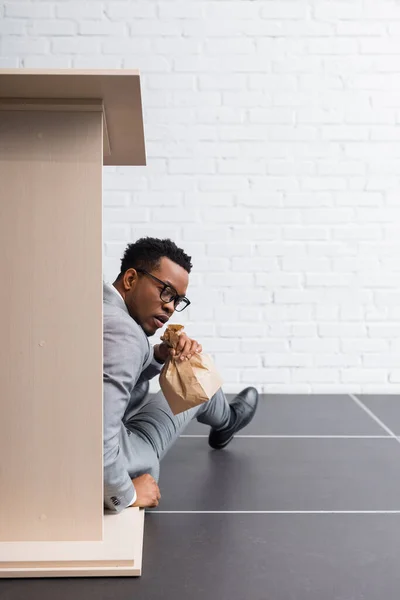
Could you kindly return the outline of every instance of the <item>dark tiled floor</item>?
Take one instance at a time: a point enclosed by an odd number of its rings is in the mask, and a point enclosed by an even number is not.
[[[306,395],[274,395],[261,395],[257,416],[242,433],[248,435],[383,435],[388,434],[352,401],[347,396],[339,395],[326,395],[322,396]],[[185,434],[207,434],[207,427],[194,419],[186,429]],[[399,400],[398,421],[400,431],[400,402]]]
[[[400,395],[387,395],[383,396],[373,395],[359,395],[355,396],[360,400],[388,427],[398,436],[400,436]]]
[[[178,441],[162,463],[160,485],[162,496],[162,510],[225,510],[229,511],[296,510],[400,510],[400,444],[393,439],[234,439],[227,451],[215,451],[208,449],[206,439],[186,438]]]
[[[387,436],[386,432],[349,396],[271,396],[263,399],[256,423],[243,431],[243,435],[282,435],[288,438],[238,438],[223,452],[209,450],[206,438],[188,437],[180,439],[162,463],[160,484],[163,496],[160,508],[146,516],[142,578],[16,580],[0,580],[0,600],[64,600],[84,598],[88,600],[202,600],[212,598],[229,600],[398,600],[400,587],[400,477],[400,444],[394,438],[295,438],[289,436]],[[400,397],[364,397],[360,400],[397,434],[400,430]],[[193,423],[185,434],[207,435],[207,428]],[[227,511],[268,511],[263,513],[233,512]],[[399,512],[383,514],[387,509]],[[309,515],[298,511],[315,511]],[[374,514],[361,511],[383,511]],[[336,511],[355,511],[350,514]]]

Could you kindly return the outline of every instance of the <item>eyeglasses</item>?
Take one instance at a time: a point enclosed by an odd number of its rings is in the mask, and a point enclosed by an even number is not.
[[[159,279],[150,273],[145,270],[141,269],[136,269],[137,272],[144,274],[148,276],[158,283],[162,285],[163,287],[160,293],[160,298],[163,303],[167,303],[174,302],[174,308],[176,312],[181,312],[190,305],[190,301],[185,296],[181,296],[177,294],[175,289],[165,282]]]

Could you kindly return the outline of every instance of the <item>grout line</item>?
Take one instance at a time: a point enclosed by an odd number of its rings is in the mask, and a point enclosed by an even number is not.
[[[362,401],[353,394],[349,394],[350,398],[352,398],[355,403],[363,410],[382,428],[393,438],[400,444],[400,440],[391,429],[384,424]]]
[[[237,435],[233,439],[301,439],[392,439],[394,435]],[[179,436],[182,438],[208,438],[208,435],[187,434]]]
[[[148,512],[146,509],[146,514],[307,514],[305,515],[312,514],[400,514],[400,510],[272,510],[250,511],[243,510],[229,511],[222,511],[212,510],[208,511],[204,510],[157,510]]]

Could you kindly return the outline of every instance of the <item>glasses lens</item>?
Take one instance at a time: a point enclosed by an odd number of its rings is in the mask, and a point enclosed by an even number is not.
[[[162,302],[169,303],[174,298],[175,294],[173,290],[169,287],[165,287],[162,292],[161,295],[161,299],[164,301]]]
[[[175,306],[175,310],[178,312],[182,312],[188,305],[188,301],[185,299],[180,299]]]

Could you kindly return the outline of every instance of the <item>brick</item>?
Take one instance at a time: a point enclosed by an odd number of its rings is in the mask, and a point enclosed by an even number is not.
[[[273,272],[271,273],[256,273],[256,286],[262,286],[270,288],[268,289],[287,288],[295,289],[301,287],[302,278],[300,274],[294,273],[280,273]],[[274,264],[274,271],[276,268]]]
[[[93,38],[89,39],[89,38],[70,36],[72,37],[59,37],[52,40],[52,52],[56,54],[72,54],[70,55],[89,54],[98,55],[100,52],[101,44],[99,39]]]
[[[307,226],[308,227],[295,227],[283,227],[283,232],[282,232],[284,240],[325,240],[329,238],[329,233],[327,228],[319,228]]]
[[[246,87],[246,76],[242,74],[230,74],[228,75],[224,74],[212,75],[210,74],[204,75],[200,74],[197,78],[198,85],[200,90],[238,90],[242,89]]]
[[[246,211],[242,208],[235,207],[230,209],[229,213],[229,217],[227,217],[227,213],[225,208],[221,207],[207,207],[209,208],[199,210],[201,220],[205,223],[227,223],[228,220],[230,224],[246,222]]]
[[[309,53],[313,55],[341,55],[358,54],[358,41],[355,39],[336,37],[338,38],[326,38],[316,39],[308,38],[306,47]]]
[[[169,160],[168,165],[168,171],[173,174],[208,174],[215,173],[216,169],[216,164],[214,159],[199,158],[194,160],[190,159],[173,159]]]
[[[175,20],[164,21],[155,19],[132,19],[128,24],[129,32],[132,37],[156,37],[181,36],[184,32],[184,26],[182,25],[183,21]]]
[[[255,160],[231,159],[222,159],[224,160],[219,160],[217,164],[218,172],[224,174],[260,174],[265,173],[265,161],[262,159]]]
[[[103,195],[103,205],[109,207],[115,206],[118,207],[125,207],[129,206],[130,202],[130,197],[129,193],[125,192],[105,192]]]
[[[318,325],[318,331],[319,335],[323,338],[335,338],[339,337],[348,338],[354,338],[359,337],[363,338],[367,337],[367,326],[363,323],[345,323],[341,322],[336,324],[332,323],[323,323]]]
[[[83,35],[110,36],[119,36],[124,37],[127,33],[127,29],[125,23],[116,23],[108,21],[92,20],[82,20],[79,24],[79,33]]]
[[[149,40],[141,38],[134,39],[126,38],[120,39],[122,38],[108,39],[108,38],[101,41],[101,50],[103,54],[119,55],[122,57],[128,57],[131,55],[137,54],[141,55],[146,52],[151,53],[151,44]],[[91,42],[92,40],[88,39],[87,41]]]
[[[290,343],[290,347],[293,352],[300,353],[307,353],[311,356],[312,355],[318,355],[324,353],[333,353],[339,351],[339,339],[323,339],[317,337],[313,338],[306,338],[292,339]]]
[[[9,37],[5,37],[0,40],[0,51],[3,56],[11,58],[14,56],[32,55],[33,54],[42,55],[48,53],[49,47],[49,41],[45,39],[28,38],[22,39],[16,36],[11,36]]]
[[[106,207],[104,211],[105,215],[104,216],[108,222],[113,223],[117,223],[124,222],[128,223],[145,222],[149,222],[149,210],[141,208],[129,209],[108,208]]]
[[[242,243],[236,243],[227,242],[223,243],[219,242],[209,242],[206,246],[206,253],[212,257],[222,256],[223,257],[228,257],[231,259],[234,257],[250,257],[252,254],[252,250],[251,246],[248,242]]]
[[[359,41],[360,52],[363,54],[368,54],[376,55],[378,54],[391,55],[400,54],[400,44],[398,38],[382,37],[377,38],[369,37],[371,38],[361,38]]]
[[[0,68],[18,68],[20,65],[20,59],[16,57],[12,58],[6,57],[0,57]]]
[[[383,338],[383,339],[387,338],[392,339],[400,336],[400,324],[384,323],[378,324],[367,324],[368,336],[372,339],[378,338]]]
[[[28,21],[20,19],[13,19],[9,18],[5,20],[2,20],[0,15],[0,35],[4,35],[11,36],[17,35],[19,36],[26,35],[28,26]]]
[[[388,369],[389,368],[398,368],[400,364],[400,354],[392,353],[384,354],[380,353],[378,354],[370,353],[363,356],[363,366],[369,368],[373,369],[379,367]]]
[[[186,20],[182,21],[183,25],[182,30],[183,35],[189,37],[203,38],[210,37],[214,37],[221,38],[221,22],[218,20],[208,20],[204,19],[202,20]],[[235,36],[239,37],[246,33],[246,22],[242,22],[241,20],[225,19],[223,27],[224,36],[231,37]]]
[[[216,337],[208,338],[202,337],[201,343],[203,347],[203,351],[208,352],[220,352],[239,353],[240,345],[239,340],[223,338]]]
[[[313,382],[324,382],[322,383],[330,382],[334,383],[338,381],[340,372],[339,369],[329,368],[325,368],[311,369],[304,368],[292,370],[291,375],[291,382],[308,382],[312,379]]]
[[[363,126],[337,125],[326,125],[321,128],[321,135],[323,140],[328,141],[334,141],[338,140],[350,142],[355,141],[364,141],[368,139],[368,133],[367,129]]]
[[[104,8],[102,2],[76,2],[69,0],[68,2],[56,3],[55,6],[56,16],[61,19],[73,19],[79,21],[83,19],[95,20],[103,18],[103,14]],[[42,4],[43,8],[46,5]]]
[[[149,89],[158,90],[169,90],[167,89],[176,90],[189,90],[193,89],[194,82],[194,78],[192,75],[180,74],[173,73],[172,75],[166,74],[148,75],[146,78],[146,83]]]
[[[334,287],[346,287],[350,286],[354,284],[355,278],[354,274],[350,273],[330,273],[326,274],[316,273],[305,273],[305,288],[336,286]]]
[[[215,287],[229,287],[240,288],[251,287],[253,282],[253,276],[251,273],[237,272],[229,272],[222,274],[206,273],[204,276],[204,281],[206,286]]]
[[[218,106],[214,107],[201,107],[197,108],[196,113],[197,118],[200,122],[205,123],[214,123],[218,122],[225,123],[232,123],[243,122],[245,119],[245,111],[234,107],[226,106]]]
[[[8,2],[4,4],[6,18],[7,17],[23,18],[34,19],[43,19],[52,18],[54,14],[54,3],[22,2],[17,2]]]
[[[257,338],[262,338],[265,334],[265,328],[262,324],[244,323],[238,323],[233,326],[229,323],[230,324],[217,324],[216,326],[217,334],[223,338],[239,337],[239,338],[245,335]]]
[[[341,369],[341,381],[344,383],[382,383],[380,384],[387,383],[388,379],[388,375],[387,370],[383,369],[361,368],[358,369],[354,368],[350,368],[346,369]]]
[[[260,272],[269,271],[277,271],[278,267],[277,260],[274,258],[266,257],[252,257],[250,260],[246,258],[238,258],[234,257],[232,260],[232,270],[240,272],[246,272],[257,273],[256,279],[260,276]]]
[[[265,19],[305,19],[308,15],[308,7],[306,3],[298,2],[268,2],[264,3],[261,9],[261,17]]]
[[[182,210],[178,208],[170,208],[172,207],[165,208],[158,207],[151,209],[151,216],[152,222],[172,223],[176,223],[181,221],[182,214]],[[187,223],[195,222],[198,220],[198,216],[197,211],[193,210],[186,209],[184,215],[184,222]]]
[[[233,55],[254,54],[256,50],[255,42],[250,38],[233,38],[225,37],[220,39],[216,38],[208,39],[204,40],[204,52],[212,56],[223,54],[221,55]],[[225,2],[221,7],[225,12]]]
[[[232,206],[233,198],[233,194],[228,192],[189,192],[185,194],[184,203],[187,206],[195,206],[228,207]]]
[[[283,75],[273,74],[267,73],[269,74],[249,74],[249,89],[262,89],[260,90],[269,89],[278,89],[282,91],[297,91],[297,78],[293,75]]]
[[[299,160],[293,161],[283,160],[275,161],[271,160],[273,161],[268,161],[267,168],[267,172],[272,175],[286,175],[290,176],[303,175],[313,175],[316,171],[316,167],[315,162],[309,161],[303,161]]]
[[[204,16],[204,9],[201,3],[197,4],[192,3],[188,4],[183,2],[168,2],[164,3],[160,3],[158,7],[158,11],[160,19],[164,20],[173,19],[197,19],[201,20]]]
[[[74,56],[72,59],[73,67],[79,69],[119,69],[123,67],[123,62],[122,58],[115,56],[106,56],[102,55],[100,56]],[[57,59],[62,61],[63,59]]]
[[[261,381],[267,383],[282,383],[282,384],[290,382],[290,370],[286,368],[269,368],[266,364],[265,368],[251,369],[240,369],[240,381],[244,384],[250,385],[254,385],[254,381]]]
[[[240,368],[253,367],[261,366],[261,359],[260,355],[247,353],[248,354],[239,354],[227,353],[219,352],[216,361],[217,366],[226,367],[235,367]]]
[[[72,36],[76,35],[78,28],[76,22],[72,21],[62,20],[34,20],[29,26],[29,31],[31,35],[36,36]]]
[[[317,353],[315,356],[315,367],[361,367],[361,356],[358,355],[340,354]]]
[[[156,17],[156,11],[157,7],[156,3],[145,1],[138,1],[132,2],[128,0],[121,2],[113,0],[107,4],[105,10],[106,15],[111,19],[121,20],[122,19],[126,20],[135,19],[151,19]],[[96,3],[90,3],[91,5]]]
[[[294,354],[289,352],[280,354],[275,352],[263,356],[263,360],[265,365],[273,366],[278,367],[303,367],[312,366],[312,357],[307,354]]]

